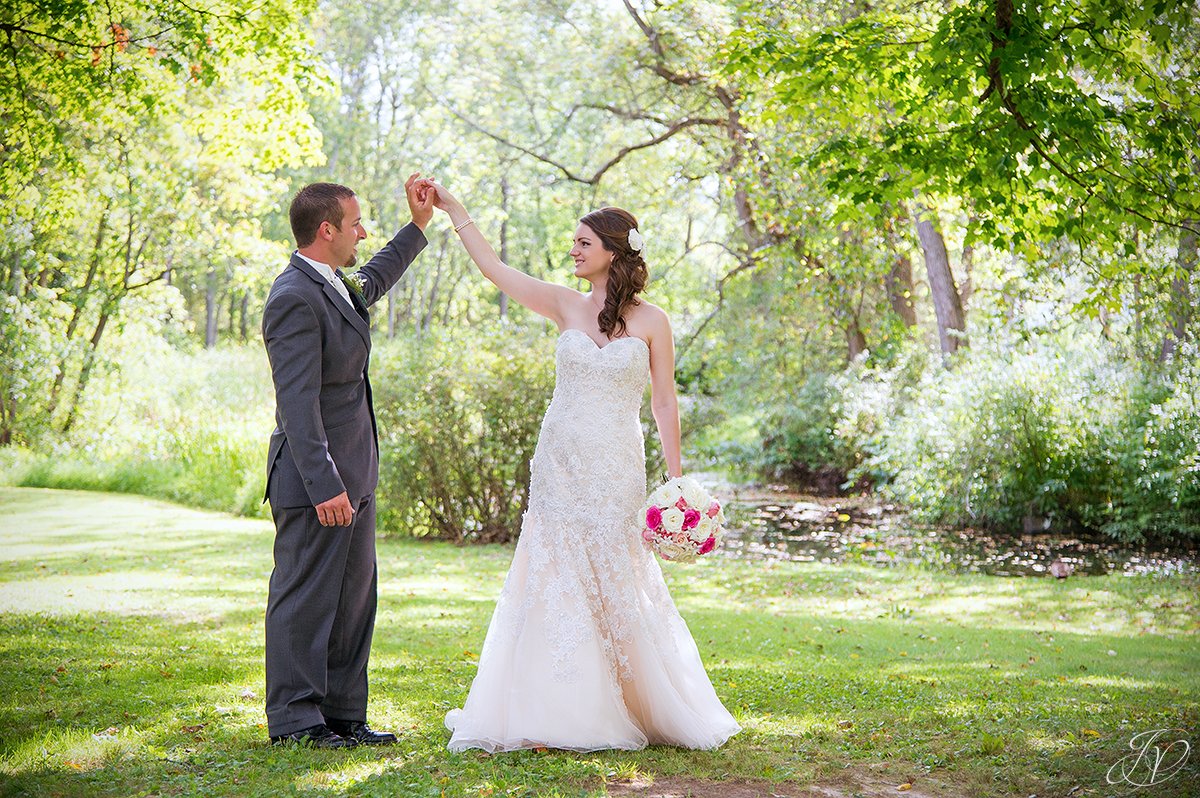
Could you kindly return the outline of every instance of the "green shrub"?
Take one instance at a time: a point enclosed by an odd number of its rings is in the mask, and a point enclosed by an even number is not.
[[[201,507],[248,515],[265,515],[262,503],[267,443],[272,426],[273,395],[265,354],[259,346],[183,352],[133,326],[111,340],[110,366],[96,374],[88,388],[76,423],[68,434],[43,435],[37,448],[13,456],[2,470],[5,481],[22,486],[138,493]]]
[[[918,521],[1019,531],[1030,521],[1048,519],[1053,526],[1097,531],[1122,539],[1200,537],[1200,418],[1195,399],[1200,371],[1189,363],[1170,376],[1148,374],[1102,341],[1082,336],[1066,342],[1048,338],[1011,346],[980,347],[961,354],[949,370],[931,360],[916,383],[905,384],[912,374],[867,370],[844,377],[836,429],[846,448],[866,455],[850,474],[876,480],[883,496],[906,505]]]
[[[786,402],[768,413],[760,429],[762,444],[761,469],[770,478],[787,480],[802,487],[822,493],[834,493],[846,487],[850,470],[856,465],[855,452],[844,445],[844,440],[834,434],[839,412],[840,397],[837,380],[830,375],[818,373],[810,376]]]
[[[378,491],[380,528],[392,533],[434,537],[456,541],[494,542],[515,539],[527,503],[529,464],[554,383],[554,339],[536,332],[497,328],[481,331],[449,330],[412,342],[395,342],[374,350],[372,378],[381,447],[381,482]]]
[[[1119,439],[1123,444],[1115,460],[1118,478],[1111,502],[1088,508],[1087,518],[1110,535],[1125,540],[1136,540],[1146,537],[1165,539],[1200,539],[1200,402],[1200,366],[1194,346],[1182,351],[1176,370],[1164,375],[1149,375],[1134,396],[1135,404]]]

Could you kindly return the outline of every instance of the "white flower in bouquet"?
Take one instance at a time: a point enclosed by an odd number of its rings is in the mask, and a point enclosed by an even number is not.
[[[699,484],[689,480],[689,484],[685,484],[681,486],[681,495],[685,502],[690,506],[703,512],[707,510],[711,497]]]
[[[684,512],[673,506],[662,511],[662,523],[663,527],[668,533],[672,534],[681,533],[685,519]]]
[[[677,479],[668,480],[650,495],[654,502],[662,505],[669,506],[676,504],[678,500],[683,498],[683,490],[682,479],[676,478]]]
[[[717,528],[713,520],[706,515],[702,515],[696,527],[691,531],[690,536],[696,543],[702,543],[708,538],[713,535]]]

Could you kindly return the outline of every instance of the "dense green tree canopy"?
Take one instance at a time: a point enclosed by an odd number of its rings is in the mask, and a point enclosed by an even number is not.
[[[646,296],[672,315],[692,451],[723,468],[822,476],[829,484],[874,485],[941,518],[1011,524],[1025,513],[1071,511],[1082,525],[1133,535],[1200,495],[1186,454],[1199,424],[1181,399],[1196,376],[1181,366],[1195,354],[1200,161],[1196,6],[1186,2],[965,0],[832,4],[794,0],[747,3],[707,0],[426,4],[397,0],[355,5],[307,1],[96,2],[6,2],[0,20],[6,70],[0,71],[0,278],[4,286],[0,442],[90,447],[121,370],[155,353],[244,344],[256,352],[260,303],[292,244],[284,209],[297,187],[315,179],[347,183],[359,193],[376,246],[406,221],[403,178],[419,170],[452,186],[511,265],[577,288],[566,257],[577,218],[597,205],[623,205],[641,219],[652,276]],[[432,225],[428,251],[373,315],[379,337],[452,344],[456,330],[549,329],[482,280],[442,222]],[[1108,374],[1118,398],[1071,428],[1060,408],[1091,407],[1084,386]],[[1011,418],[1026,418],[1038,434],[1005,439]]]

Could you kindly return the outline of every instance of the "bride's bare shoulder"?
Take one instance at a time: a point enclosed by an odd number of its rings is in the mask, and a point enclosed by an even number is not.
[[[639,304],[625,317],[632,333],[652,344],[657,339],[671,336],[671,327],[668,315],[663,309],[643,299],[639,299]]]
[[[644,299],[639,299],[638,305],[633,308],[633,311],[630,315],[632,319],[638,322],[659,328],[666,324],[668,328],[670,323],[668,315],[662,308]]]

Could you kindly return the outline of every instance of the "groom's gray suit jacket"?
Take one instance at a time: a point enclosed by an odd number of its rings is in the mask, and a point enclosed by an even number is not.
[[[373,492],[378,482],[378,443],[368,370],[371,342],[366,308],[383,296],[398,280],[427,242],[420,228],[410,222],[357,273],[364,280],[361,295],[349,289],[355,308],[348,306],[336,289],[305,261],[294,253],[288,266],[274,281],[264,309],[262,328],[276,394],[276,427],[270,439],[265,497],[276,507],[313,507],[346,491],[352,504]]]

